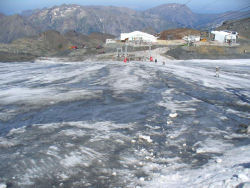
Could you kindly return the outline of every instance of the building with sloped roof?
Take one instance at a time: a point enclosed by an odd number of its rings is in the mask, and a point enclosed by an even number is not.
[[[125,41],[123,40],[134,41],[138,41],[145,42],[156,43],[158,38],[153,35],[139,31],[133,31],[135,32],[127,33],[121,33],[120,38],[120,40]]]

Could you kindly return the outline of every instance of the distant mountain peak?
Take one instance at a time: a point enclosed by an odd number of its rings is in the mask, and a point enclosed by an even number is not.
[[[161,6],[166,6],[170,8],[175,8],[184,7],[188,7],[184,4],[174,3],[165,3],[167,4],[158,5]]]
[[[161,9],[179,9],[184,10],[182,9],[187,9],[191,11],[191,10],[187,5],[183,4],[174,3],[170,3],[168,4],[164,4],[151,8],[145,11],[154,10],[156,10],[154,11]]]

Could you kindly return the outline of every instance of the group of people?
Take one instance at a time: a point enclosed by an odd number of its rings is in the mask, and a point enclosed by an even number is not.
[[[150,58],[150,62],[154,62],[157,63],[158,61],[156,58],[154,61],[152,55]],[[126,56],[123,61],[125,63],[127,63],[129,60]],[[165,62],[163,60],[162,64],[165,65]],[[141,58],[138,59],[141,60]]]

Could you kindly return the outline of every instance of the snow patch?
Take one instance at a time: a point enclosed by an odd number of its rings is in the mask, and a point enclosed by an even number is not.
[[[150,137],[150,136],[143,135],[139,135],[139,139],[147,141],[148,143],[152,143],[153,141]]]
[[[60,164],[66,167],[66,168],[69,167],[79,166],[82,165],[83,162],[81,157],[80,154],[81,153],[75,153],[73,152],[68,155],[66,155],[64,159],[60,161]]]
[[[7,188],[7,185],[2,183],[0,183],[0,188]]]
[[[235,148],[231,150],[228,150],[222,158],[222,162],[216,163],[212,161],[200,168],[196,169],[187,169],[185,168],[181,170],[175,171],[169,171],[168,168],[161,167],[161,174],[152,174],[152,181],[147,181],[146,187],[154,187],[158,188],[163,187],[183,187],[181,186],[190,187],[235,187],[243,182],[249,181],[250,174],[250,170],[238,165],[249,162],[249,146],[244,146],[239,148]]]
[[[11,141],[5,138],[0,137],[0,148],[3,147],[1,148],[6,148],[15,146],[17,144],[13,141]]]

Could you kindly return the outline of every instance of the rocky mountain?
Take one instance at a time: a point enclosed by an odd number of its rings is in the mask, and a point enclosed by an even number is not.
[[[250,10],[241,12],[237,11],[231,11],[219,14],[198,14],[191,11],[186,5],[178,4],[172,3],[174,4],[166,4],[155,7],[148,10],[144,11],[145,15],[153,15],[158,17],[164,20],[167,20],[173,23],[176,23],[176,25],[182,28],[204,29],[208,27],[210,28],[213,27],[217,27],[222,24],[225,20],[235,19],[236,18],[238,19],[246,17],[250,15]]]
[[[0,41],[3,42],[7,43],[19,38],[29,36],[33,36],[38,34],[39,30],[31,25],[28,21],[21,16],[19,15],[14,15],[10,16],[0,16]]]
[[[94,32],[98,32],[107,33],[115,35],[118,35],[122,32],[129,32],[135,30],[140,30],[151,27],[158,28],[157,30],[168,27],[175,27],[176,25],[166,20],[161,19],[161,18],[149,15],[145,15],[140,12],[131,9],[118,7],[90,6],[68,5],[61,5],[63,6],[58,6],[48,9],[44,9],[33,14],[25,19],[30,21],[33,26],[39,27],[43,31],[50,29],[54,29],[62,32],[66,32],[70,30],[74,30],[84,34],[88,34]]]
[[[186,5],[174,4],[166,4],[144,11],[137,11],[124,7],[102,6],[90,6],[68,5],[55,6],[51,8],[46,8],[39,10],[28,11],[24,12],[20,15],[8,16],[0,16],[0,27],[3,28],[0,32],[0,42],[9,42],[20,37],[31,36],[49,30],[55,30],[62,33],[66,33],[73,30],[79,33],[88,34],[95,32],[108,33],[117,36],[122,32],[130,32],[136,30],[146,31],[150,33],[156,33],[167,29],[182,28],[201,28],[222,23],[222,22],[231,18],[237,14],[227,13],[218,15],[200,14],[193,13]],[[244,16],[243,12],[239,14]]]
[[[27,17],[33,15],[31,14],[35,14],[35,13],[40,11],[40,9],[36,9],[32,10],[28,10],[22,11],[20,15],[24,17]]]
[[[144,10],[144,15],[148,16],[152,16],[153,15],[158,17],[163,20],[167,20],[173,23],[175,23],[178,25],[176,26],[187,27],[194,27],[196,22],[198,22],[198,18],[196,14],[191,11],[186,5],[178,4],[164,4],[150,9],[145,11]]]

